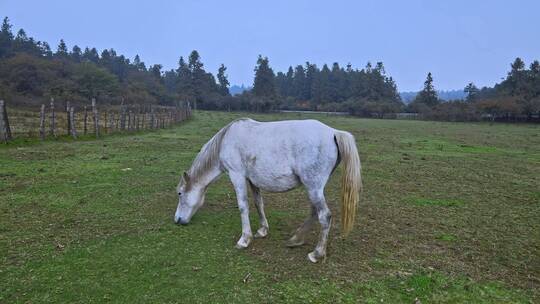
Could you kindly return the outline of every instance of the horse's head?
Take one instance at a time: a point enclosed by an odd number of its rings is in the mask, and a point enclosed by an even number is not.
[[[204,203],[204,197],[205,191],[204,187],[195,182],[191,180],[190,176],[184,171],[177,188],[177,192],[179,196],[179,202],[176,211],[174,219],[175,223],[184,225],[189,223],[192,217],[196,212]]]

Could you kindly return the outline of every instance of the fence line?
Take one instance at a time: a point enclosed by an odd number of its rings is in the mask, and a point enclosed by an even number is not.
[[[65,108],[56,106],[55,100],[51,98],[48,108],[44,103],[40,106],[39,110],[29,109],[11,108],[8,119],[7,106],[5,100],[0,100],[0,140],[6,143],[14,138],[25,137],[37,137],[44,141],[47,137],[55,138],[61,135],[70,136],[76,139],[82,131],[85,136],[89,132],[97,138],[103,135],[118,132],[133,132],[142,130],[166,128],[191,118],[191,110],[188,103],[180,103],[176,106],[140,105],[128,105],[123,103],[118,106],[99,106],[93,98],[90,107],[83,106],[81,112],[77,112],[77,108],[70,102],[65,102]]]

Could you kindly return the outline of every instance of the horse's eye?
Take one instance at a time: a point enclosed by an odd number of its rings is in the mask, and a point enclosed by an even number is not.
[[[180,192],[178,192],[178,195],[181,196],[183,194]]]

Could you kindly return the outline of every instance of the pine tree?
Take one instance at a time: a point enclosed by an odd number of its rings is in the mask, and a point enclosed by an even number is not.
[[[288,70],[285,76],[284,91],[285,96],[293,96],[293,87],[294,75],[294,71],[292,66],[289,66]]]
[[[276,91],[274,79],[274,73],[272,69],[269,65],[269,61],[267,57],[262,57],[262,55],[259,55],[255,69],[255,75],[253,88],[253,92],[255,96],[264,97],[268,97],[272,98],[276,96]]]
[[[8,16],[3,19],[3,22],[0,33],[0,58],[5,57],[7,57],[10,53],[13,39],[13,35],[11,31],[12,26],[9,22]]]
[[[182,57],[180,57],[179,62],[179,66],[177,70],[178,79],[177,86],[177,90],[179,95],[183,98],[190,100],[194,98],[194,94],[192,86],[192,79],[191,72],[188,66]]]
[[[512,96],[517,96],[523,94],[526,89],[526,84],[527,78],[526,80],[525,62],[521,58],[517,57],[511,65],[511,70],[508,74],[507,81],[503,87],[507,87],[506,88]]]
[[[12,45],[14,53],[15,52],[20,52],[18,51],[27,52],[32,52],[34,47],[33,43],[30,43],[29,39],[24,30],[20,29],[17,33]]]
[[[295,97],[297,100],[301,100],[304,101],[304,91],[306,79],[305,75],[305,71],[302,65],[297,65],[294,71],[294,72],[292,88],[292,93],[291,95]]]
[[[471,82],[464,88],[464,92],[468,95],[466,97],[466,101],[471,102],[475,101],[477,99],[477,95],[479,91],[479,89],[475,86],[473,82]]]
[[[67,57],[68,53],[68,50],[66,45],[63,39],[61,39],[56,52],[55,55],[59,57]]]
[[[41,47],[40,45],[42,55],[46,57],[52,57],[53,55],[52,51],[49,44],[46,42],[41,42]]]
[[[421,103],[431,107],[436,105],[440,102],[439,101],[438,97],[433,85],[433,80],[431,72],[429,72],[425,81],[423,90],[420,91],[416,97],[414,102],[417,103]]]
[[[71,55],[70,53],[72,59],[77,62],[80,62],[82,58],[82,51],[80,47],[76,45],[72,48],[72,50]]]
[[[229,90],[229,84],[230,84],[225,73],[227,69],[224,65],[223,63],[219,68],[217,76],[219,84],[219,93],[223,96],[228,96],[230,95]]]
[[[154,76],[158,81],[162,81],[162,79],[161,70],[163,66],[160,64],[155,64],[149,67],[149,71],[153,77]]]
[[[330,76],[331,72],[327,64],[324,64],[319,74],[319,87],[318,92],[315,93],[318,99],[317,103],[323,103],[321,104],[332,102],[330,88]]]
[[[145,71],[147,70],[144,62],[142,62],[138,54],[134,57],[133,66],[135,66],[137,70],[141,71]]]
[[[194,108],[197,109],[197,103],[203,102],[203,94],[208,93],[205,89],[209,89],[208,84],[209,80],[204,69],[204,65],[201,61],[198,51],[194,50],[190,53],[188,61],[188,67],[190,72],[191,78],[191,84],[193,92],[194,100]]]
[[[83,54],[83,59],[90,62],[97,63],[98,63],[99,59],[99,55],[96,49],[95,48],[89,49],[87,46]]]
[[[0,31],[0,35],[1,35],[9,39],[9,40],[13,40],[13,35],[11,30],[12,26],[9,21],[9,18],[7,17],[6,16],[3,20],[2,26]]]
[[[302,93],[302,99],[305,100],[311,100],[312,98],[312,93],[313,85],[317,76],[318,72],[318,70],[315,64],[311,64],[308,62],[306,62],[305,77],[305,81]]]

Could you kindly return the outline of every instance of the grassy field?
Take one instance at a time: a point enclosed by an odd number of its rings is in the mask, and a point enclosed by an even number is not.
[[[334,221],[326,262],[312,265],[305,257],[317,241],[315,232],[305,246],[291,249],[285,247],[286,240],[308,213],[309,206],[303,188],[282,194],[263,193],[271,230],[268,238],[255,240],[248,249],[240,251],[233,248],[242,230],[234,192],[226,175],[210,188],[205,205],[188,226],[175,226],[172,221],[177,202],[175,189],[180,173],[188,167],[201,146],[219,129],[234,118],[247,115],[213,112],[197,112],[192,120],[171,129],[127,135],[113,135],[97,140],[26,142],[0,146],[0,303],[92,302],[211,303],[299,303],[414,302],[416,298],[422,302],[526,303],[540,301],[540,126],[380,120],[293,114],[248,115],[260,120],[317,118],[333,127],[350,131],[356,136],[363,164],[364,187],[355,229],[347,239],[339,237],[339,220]],[[340,173],[338,169],[325,190],[335,218],[339,219],[338,201]],[[258,227],[256,211],[251,207],[252,228]]]

